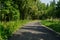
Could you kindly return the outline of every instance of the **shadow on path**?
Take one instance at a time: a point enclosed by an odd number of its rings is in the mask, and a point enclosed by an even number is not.
[[[60,36],[54,32],[42,26],[38,23],[29,23],[31,24],[27,24],[26,26],[19,30],[10,37],[9,36],[8,40],[60,40]]]

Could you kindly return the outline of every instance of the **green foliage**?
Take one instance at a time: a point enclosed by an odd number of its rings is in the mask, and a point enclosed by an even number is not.
[[[5,1],[1,0],[0,3],[1,6],[0,11],[0,20],[4,20],[2,21],[6,20],[4,21],[8,20],[7,21],[13,20],[24,19],[22,20],[27,19],[43,19],[52,18],[50,17],[55,18],[59,18],[60,16],[59,17],[60,13],[59,15],[60,8],[59,10],[60,6],[59,8],[60,2],[59,0],[57,4],[56,5],[55,0],[53,0],[50,4],[50,5],[47,4],[46,6],[43,2],[42,4],[40,0],[3,0]],[[44,17],[43,18],[43,16],[44,16]]]
[[[0,40],[7,40],[8,37],[12,35],[12,33],[13,33],[17,30],[22,27],[22,25],[27,23],[29,21],[27,20],[22,20],[18,21],[14,21],[4,22],[0,23]]]
[[[37,13],[38,9],[36,5],[36,1],[34,0],[14,0],[14,1],[18,6],[20,13],[20,19],[33,19],[32,16],[34,16],[35,17]]]
[[[60,18],[60,13],[59,12],[60,12],[60,1],[59,0],[57,4],[55,3],[55,0],[54,0],[50,3],[50,5],[47,4],[46,6],[44,3],[41,3],[41,1],[40,0],[0,0],[0,20],[2,23],[0,23],[0,40],[3,40],[5,39],[9,36],[15,31],[15,29],[18,29],[19,27],[17,26],[22,25],[26,23],[26,20],[25,19],[46,19],[49,18],[50,19],[50,18]],[[55,23],[55,20],[54,23],[51,22],[47,22],[47,24],[49,24],[48,26],[52,28],[51,26],[53,26],[53,29],[59,32],[59,33],[60,31],[58,31],[59,29],[58,28],[60,28],[59,26],[60,26],[60,24],[57,24],[58,23],[54,24]],[[55,26],[57,25],[58,27],[54,27]],[[25,21],[22,21],[22,20],[25,20]],[[21,19],[23,19],[21,20]],[[8,21],[10,21],[8,22]],[[50,24],[52,24],[50,25]],[[20,20],[20,21],[19,21]]]
[[[60,0],[59,0],[57,4],[56,10],[56,14],[57,18],[60,18]]]
[[[57,21],[55,18],[52,22],[52,20],[42,20],[41,23],[46,26],[50,28],[51,28],[57,32],[60,32],[60,22],[57,18]]]
[[[46,13],[47,17],[49,18],[53,17],[51,18],[60,18],[59,14],[60,15],[59,11],[60,13],[60,6],[59,8],[60,2],[59,0],[56,5],[55,0],[53,0],[48,7]]]
[[[15,2],[11,1],[7,0],[9,1],[4,0],[6,1],[1,1],[1,7],[0,11],[1,9],[0,13],[1,11],[0,15],[1,13],[0,20],[2,21],[6,21],[15,20],[19,19],[19,11],[15,5],[17,5],[13,3]],[[14,8],[14,6],[15,6],[15,7]]]

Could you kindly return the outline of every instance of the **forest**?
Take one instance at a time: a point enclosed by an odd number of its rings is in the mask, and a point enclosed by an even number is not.
[[[21,26],[24,24],[28,23],[30,21],[36,20],[40,20],[42,24],[47,26],[51,28],[57,32],[60,32],[60,0],[56,3],[55,0],[51,1],[49,6],[49,4],[45,5],[47,4],[43,3],[39,0],[0,0],[0,40],[7,40],[8,37],[12,35],[12,33],[19,29],[20,27],[21,29],[20,25]],[[52,28],[52,26],[53,26],[53,27]]]

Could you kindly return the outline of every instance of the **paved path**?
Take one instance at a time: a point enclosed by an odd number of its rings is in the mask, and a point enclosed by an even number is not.
[[[60,36],[58,35],[54,32],[40,25],[39,22],[32,22],[34,23],[30,23],[26,25],[19,30],[11,36],[8,40],[60,40]]]

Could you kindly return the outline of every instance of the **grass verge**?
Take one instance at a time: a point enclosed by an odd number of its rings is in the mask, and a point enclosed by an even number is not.
[[[46,26],[54,30],[55,30],[55,31],[60,33],[60,21],[58,20],[52,20],[54,21],[50,20],[41,20],[41,23]]]
[[[12,35],[12,33],[13,33],[18,29],[22,27],[22,25],[27,23],[28,22],[30,21],[28,20],[22,20],[18,21],[14,21],[4,22],[1,23],[0,21],[0,40],[7,40],[8,37]]]

